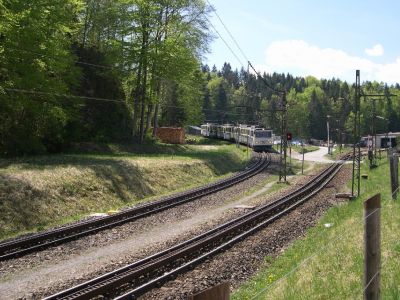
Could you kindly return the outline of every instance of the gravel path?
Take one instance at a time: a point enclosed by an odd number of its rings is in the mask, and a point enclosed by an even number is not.
[[[326,156],[328,152],[327,147],[319,147],[319,150],[308,152],[304,154],[304,160],[306,161],[310,161],[324,163],[331,163],[334,162],[330,159],[325,157],[325,154]],[[299,153],[293,150],[292,151],[292,158],[300,160],[302,160],[302,154]]]
[[[37,253],[31,254],[18,259],[0,262],[0,299],[14,299],[18,298],[31,299],[37,299],[109,271],[178,243],[224,222],[245,212],[245,209],[236,209],[235,206],[242,204],[256,205],[260,203],[259,196],[268,192],[269,184],[268,185],[269,172],[263,172],[246,181],[227,189],[186,204],[176,207],[152,216],[105,231]],[[258,188],[254,195],[247,195],[246,190]]]

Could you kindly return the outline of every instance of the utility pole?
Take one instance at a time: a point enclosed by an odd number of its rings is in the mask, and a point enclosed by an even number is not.
[[[383,96],[384,97],[395,96],[393,95],[388,95],[387,93],[383,94],[364,94],[363,92],[362,96],[364,97],[364,101],[367,101],[368,97],[373,97],[371,98],[372,104],[372,117],[370,131],[371,140],[370,138],[371,143],[368,147],[368,156],[370,163],[370,168],[374,168],[377,167],[377,141],[376,118],[379,118],[386,119],[380,116],[377,116],[376,109],[376,101],[381,100]]]
[[[304,142],[302,139],[302,174],[304,174]]]
[[[372,100],[372,142],[372,158],[370,161],[370,168],[374,168],[377,166],[376,161],[376,144],[377,140],[376,135],[376,112],[376,100],[374,97]]]
[[[270,85],[260,73],[256,71],[252,64],[248,60],[248,67],[250,67],[264,83],[266,87],[276,94],[281,97],[281,102],[282,106],[280,110],[282,113],[281,136],[280,159],[280,165],[279,182],[287,182],[286,178],[287,168],[287,129],[287,115],[286,90],[278,90],[270,86]]]
[[[360,80],[360,70],[356,70],[355,98],[354,113],[354,129],[353,160],[352,183],[352,196],[355,197],[360,195],[360,165],[361,155],[360,142],[361,136],[360,123],[360,104],[361,94],[366,101],[366,97],[383,97],[396,96],[385,93],[386,94],[366,94],[362,93],[361,89]],[[373,130],[375,130],[374,125],[375,119],[375,100],[373,100]],[[372,153],[372,156],[376,158],[376,153]],[[375,147],[376,145],[376,136],[375,138]]]
[[[327,140],[328,151],[328,155],[331,154],[330,147],[330,134],[329,121],[330,115],[327,115],[327,136],[328,142]]]
[[[352,177],[352,197],[356,197],[360,195],[360,162],[361,158],[360,139],[360,99],[361,95],[360,74],[360,70],[356,70],[355,98],[354,113],[354,119],[353,138],[354,138],[353,145],[353,154]]]
[[[282,113],[281,134],[281,140],[280,161],[280,167],[279,178],[279,182],[286,182],[287,168],[286,169],[287,163],[287,120],[286,99],[286,93],[284,90],[281,94]]]

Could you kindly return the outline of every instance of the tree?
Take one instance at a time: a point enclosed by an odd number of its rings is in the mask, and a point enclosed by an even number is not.
[[[219,85],[217,89],[216,101],[215,106],[217,112],[219,123],[222,124],[224,123],[226,114],[228,111],[228,99],[224,85],[224,81],[219,84]]]
[[[68,87],[72,85],[79,74],[74,66],[74,57],[70,51],[73,35],[76,29],[76,21],[80,6],[80,2],[75,0],[55,0],[50,2],[46,0],[28,1],[17,0],[1,2],[0,30],[1,34],[0,57],[0,101],[1,105],[0,118],[1,125],[0,142],[0,154],[12,154],[35,153],[47,151],[58,151],[65,143],[65,127],[71,115],[71,111],[75,110],[79,101],[75,98],[60,96],[62,94],[68,94]]]
[[[153,0],[149,1],[139,0],[102,0],[98,1],[85,0],[86,8],[81,18],[84,25],[80,31],[80,39],[84,47],[89,47],[93,45],[109,59],[112,63],[124,70],[120,74],[124,86],[128,106],[132,111],[133,119],[131,123],[133,136],[139,143],[143,141],[152,123],[154,128],[153,135],[158,125],[158,115],[163,113],[162,103],[170,102],[169,98],[172,94],[181,98],[180,88],[180,82],[199,68],[200,56],[207,47],[208,33],[206,18],[209,9],[202,0],[191,1]],[[178,99],[173,100],[179,104]]]
[[[324,110],[320,99],[318,98],[316,90],[312,90],[311,99],[308,108],[310,112],[309,127],[309,132],[311,137],[318,139],[323,139],[327,138],[326,127],[326,120],[327,116]]]

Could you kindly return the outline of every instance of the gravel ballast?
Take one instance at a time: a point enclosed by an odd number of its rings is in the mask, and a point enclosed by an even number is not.
[[[268,181],[269,175],[267,171],[235,186],[192,202],[137,221],[41,252],[13,260],[0,263],[0,299],[24,298],[29,299],[37,299],[77,284],[94,277],[100,275],[176,244],[246,212],[246,208],[238,209],[234,207],[241,204],[255,206],[269,202],[294,189],[300,184],[312,178],[312,176],[299,177],[285,190],[269,195],[268,189],[271,185]],[[316,219],[339,200],[334,198],[334,194],[348,179],[348,170],[342,169],[330,185],[335,187],[325,189],[301,207],[268,227],[264,230],[233,247],[228,251],[213,258],[189,272],[145,295],[142,299],[185,299],[189,295],[223,281],[230,281],[233,288],[251,276],[259,267],[263,261],[265,255],[277,255],[295,239],[303,235],[306,229],[314,224]],[[246,191],[251,188],[255,190],[250,197]]]
[[[66,288],[134,261],[183,241],[245,212],[245,209],[234,209],[237,204],[247,204],[254,200],[250,197],[245,197],[247,190],[263,183],[269,178],[269,171],[265,171],[237,185],[194,201],[136,221],[108,230],[40,252],[27,255],[18,259],[0,262],[0,299],[7,299],[23,298],[36,299]]]
[[[234,246],[229,250],[210,259],[206,262],[198,266],[193,270],[177,277],[175,280],[168,282],[158,289],[156,289],[142,296],[141,299],[187,299],[188,296],[194,294],[223,282],[230,282],[232,291],[247,280],[264,265],[266,256],[275,257],[281,253],[295,240],[304,236],[308,228],[315,225],[318,219],[331,207],[346,200],[335,198],[335,193],[342,190],[343,187],[351,177],[350,168],[344,167],[337,175],[328,186],[311,199],[292,212],[267,227],[258,233],[248,238]]]

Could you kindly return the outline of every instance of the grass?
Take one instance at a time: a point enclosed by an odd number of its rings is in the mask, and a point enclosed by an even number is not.
[[[52,155],[0,160],[0,231],[0,238],[2,239],[25,233],[39,231],[49,227],[81,218],[93,212],[106,212],[180,191],[208,183],[227,176],[243,168],[248,161],[247,152],[242,148],[218,143],[205,145],[152,145],[145,145],[137,150],[126,145],[108,145],[106,149],[92,149],[89,153]]]
[[[338,157],[346,153],[351,153],[353,152],[353,148],[351,147],[343,147],[340,149],[339,147],[335,147],[331,155],[326,155],[329,157],[335,160],[339,158]]]
[[[319,148],[318,146],[308,145],[303,146],[305,147],[295,145],[291,145],[292,149],[301,154],[302,154],[304,150],[304,153],[312,152],[318,150],[319,150]]]
[[[304,146],[304,153],[312,152],[317,150],[320,148],[317,146],[309,145],[305,145],[307,146]],[[303,153],[303,148],[302,146],[292,145],[290,147],[295,151],[301,154]],[[279,153],[280,151],[280,145],[273,145],[273,149]],[[289,146],[289,144],[287,150],[289,154]]]
[[[389,168],[386,160],[380,160],[378,168],[370,170],[365,167],[361,172],[369,174],[369,178],[362,182],[361,196],[353,201],[332,208],[319,220],[318,225],[308,230],[307,235],[293,244],[278,258],[266,257],[261,271],[234,293],[232,299],[363,299],[363,201],[380,191],[382,199],[381,222],[382,226],[381,239],[382,266],[381,279],[381,299],[400,299],[400,244],[399,240],[400,206],[399,201],[392,201],[390,195]],[[329,229],[324,224],[333,224]]]
[[[291,164],[289,163],[290,161],[289,159],[287,159],[288,167],[288,175],[296,175],[301,174],[302,166],[302,162],[301,160],[293,159],[291,161]],[[304,169],[304,171],[308,169],[312,163],[308,162],[309,161],[304,161],[303,171]]]

